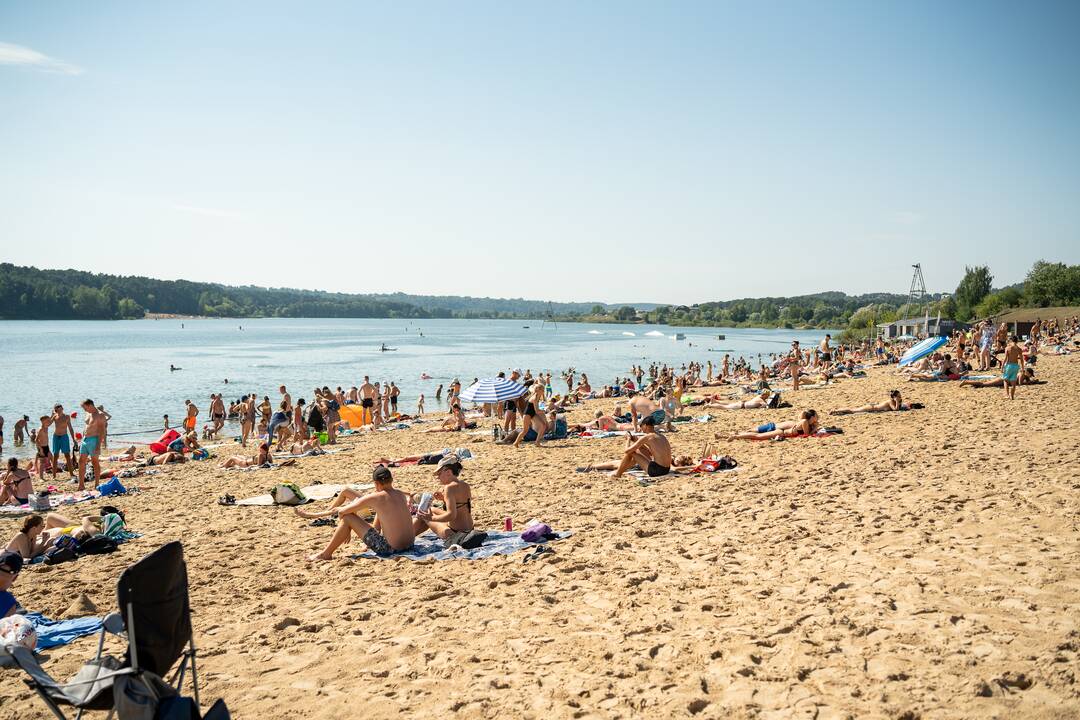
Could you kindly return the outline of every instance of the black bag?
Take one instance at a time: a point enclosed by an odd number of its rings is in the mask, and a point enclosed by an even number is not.
[[[65,545],[52,548],[47,551],[44,556],[44,563],[48,565],[53,565],[65,562],[74,561],[77,557],[75,549],[73,545]]]
[[[106,554],[114,552],[118,549],[118,545],[115,540],[103,534],[96,534],[80,543],[77,550],[78,555],[93,555]]]
[[[449,535],[444,542],[444,547],[448,548],[457,545],[464,549],[469,550],[480,547],[487,538],[487,533],[480,531],[473,530],[468,532],[454,532]]]

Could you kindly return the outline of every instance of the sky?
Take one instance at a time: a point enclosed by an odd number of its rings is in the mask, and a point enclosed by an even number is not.
[[[912,263],[921,262],[929,291],[953,291],[967,265],[989,264],[998,287],[1021,281],[1034,260],[1080,263],[1080,2],[785,1],[773,2],[335,2],[49,2],[0,0],[0,262],[164,278],[351,292],[408,292],[578,301],[687,303],[835,290],[908,292]]]

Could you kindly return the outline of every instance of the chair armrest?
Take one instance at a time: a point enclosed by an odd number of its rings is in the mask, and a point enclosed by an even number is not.
[[[125,634],[123,620],[122,616],[118,613],[110,613],[103,618],[103,626],[104,630],[114,635],[122,636]]]

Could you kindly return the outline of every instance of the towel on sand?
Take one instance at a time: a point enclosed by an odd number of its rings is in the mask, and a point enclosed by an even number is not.
[[[373,489],[373,484],[350,485],[332,484],[320,484],[301,488],[301,491],[309,501],[324,500],[330,499],[343,489],[348,488],[358,491]],[[274,506],[275,502],[270,494],[266,494],[239,500],[234,505],[241,506]]]
[[[544,543],[531,543],[521,539],[521,534],[517,532],[487,531],[488,536],[481,547],[470,550],[466,550],[456,547],[446,550],[442,540],[433,534],[427,533],[417,538],[413,547],[407,551],[397,552],[387,557],[381,557],[370,551],[349,556],[353,559],[383,559],[404,558],[416,561],[428,561],[458,559],[476,560],[498,555],[510,554],[520,550],[536,546]],[[559,540],[569,537],[573,532],[557,533]]]
[[[58,493],[50,496],[50,503],[53,509],[66,505],[80,503],[99,498],[101,494],[96,489],[75,493]],[[0,517],[15,517],[41,511],[35,511],[28,505],[1,505],[0,510]]]

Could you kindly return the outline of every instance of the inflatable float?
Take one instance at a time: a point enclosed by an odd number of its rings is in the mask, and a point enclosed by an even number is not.
[[[946,344],[948,338],[941,336],[935,336],[924,340],[911,347],[901,358],[899,362],[899,366],[904,366],[915,362],[932,353],[939,348]]]

